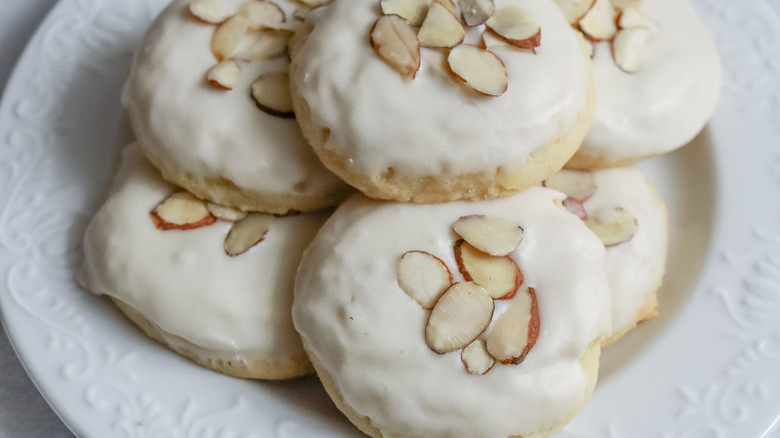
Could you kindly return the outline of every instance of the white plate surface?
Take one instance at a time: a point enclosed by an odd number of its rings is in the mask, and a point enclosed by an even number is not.
[[[0,111],[0,298],[4,325],[22,361],[46,399],[77,435],[87,437],[343,437],[360,436],[331,404],[315,377],[280,383],[248,382],[200,369],[145,338],[106,302],[77,288],[72,277],[81,259],[80,240],[88,219],[96,209],[121,145],[132,137],[118,100],[133,48],[165,0],[62,0],[36,33],[9,84]],[[674,153],[648,161],[642,165],[669,205],[671,238],[668,273],[660,294],[661,315],[605,350],[598,388],[584,411],[559,437],[597,438],[665,437],[780,437],[780,20],[765,0],[693,0],[721,50],[725,74],[722,99],[712,122],[694,143]]]

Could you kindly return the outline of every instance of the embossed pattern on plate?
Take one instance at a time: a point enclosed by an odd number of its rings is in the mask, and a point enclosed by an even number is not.
[[[329,401],[314,377],[279,383],[246,382],[205,371],[148,340],[123,319],[110,304],[79,289],[72,280],[81,258],[80,239],[87,222],[99,203],[119,148],[132,137],[118,100],[133,48],[165,0],[62,0],[37,32],[12,76],[0,109],[0,300],[4,324],[18,354],[45,397],[77,435],[89,437],[297,437],[359,436]],[[778,437],[780,416],[780,114],[780,22],[767,1],[692,0],[719,46],[724,68],[724,88],[720,106],[708,128],[689,146],[641,165],[669,204],[672,240],[667,279],[660,293],[662,314],[605,351],[599,384],[589,405],[560,437]]]

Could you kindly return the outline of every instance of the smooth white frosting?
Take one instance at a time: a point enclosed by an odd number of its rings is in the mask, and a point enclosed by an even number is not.
[[[637,219],[638,226],[637,231],[628,242],[606,248],[606,265],[612,297],[612,318],[613,332],[618,333],[635,322],[639,312],[646,303],[648,298],[655,292],[663,275],[665,262],[668,231],[665,209],[661,202],[638,168],[634,166],[597,171],[593,173],[597,187],[595,194],[584,203],[585,210],[591,215],[596,215],[599,210],[621,207]]]
[[[553,203],[563,195],[547,188],[534,187],[511,197],[488,201],[422,205],[383,203],[357,195],[340,206],[306,251],[296,278],[293,319],[307,349],[333,377],[347,404],[390,436],[505,437],[514,434],[525,435],[562,421],[584,402],[587,378],[578,361],[588,347],[610,328],[610,299],[605,271],[603,245],[578,218]],[[424,342],[424,329],[429,313],[398,286],[396,272],[398,260],[407,250],[424,250],[446,262],[456,281],[462,281],[453,253],[454,234],[450,225],[461,216],[472,214],[494,215],[518,221],[525,229],[525,237],[511,255],[526,276],[522,287],[534,286],[538,301],[541,331],[536,344],[521,365],[496,365],[485,375],[468,375],[458,352],[436,355]],[[497,300],[493,321],[505,311],[511,300]]]
[[[641,157],[667,152],[688,143],[704,126],[712,114],[719,99],[721,79],[721,65],[714,43],[687,0],[646,0],[641,3],[641,10],[655,20],[660,26],[660,33],[647,44],[639,72],[634,74],[624,73],[614,62],[609,41],[596,44],[593,65],[596,87],[596,108],[594,121],[579,153],[615,160]]]
[[[210,41],[216,26],[198,21],[188,11],[189,0],[176,0],[160,14],[147,32],[137,53],[123,95],[123,102],[129,112],[135,133],[144,148],[182,171],[200,178],[227,179],[240,189],[280,196],[330,194],[347,186],[324,168],[303,137],[295,120],[272,116],[258,109],[250,94],[250,86],[262,72],[288,71],[288,61],[285,57],[248,63],[240,63],[240,73],[232,91],[219,90],[207,84],[206,72],[217,63],[210,49]],[[295,22],[292,16],[293,3],[279,0],[278,4],[287,10],[288,21]]]
[[[308,15],[315,28],[293,61],[299,65],[290,81],[310,105],[313,125],[330,129],[330,136],[324,147],[344,158],[351,172],[372,175],[392,167],[396,174],[408,176],[445,175],[491,171],[499,167],[512,170],[524,163],[531,152],[568,131],[585,106],[589,77],[589,67],[576,38],[556,6],[550,0],[496,0],[496,7],[517,6],[530,10],[540,20],[542,32],[541,45],[534,54],[505,48],[493,49],[505,64],[508,72],[508,90],[500,97],[479,96],[455,81],[447,69],[443,51],[422,48],[422,66],[413,80],[406,79],[377,56],[369,42],[370,29],[381,14],[378,2],[362,0],[339,0]],[[467,42],[476,43],[478,28],[469,31]]]
[[[82,281],[87,289],[95,293],[110,295],[128,304],[160,328],[207,350],[223,353],[238,351],[255,351],[281,358],[301,355],[303,351],[290,316],[294,275],[303,250],[327,217],[324,213],[302,214],[275,218],[264,240],[246,253],[235,257],[226,256],[222,243],[232,223],[219,221],[208,227],[184,231],[159,231],[153,224],[149,214],[152,208],[169,194],[180,189],[162,180],[156,169],[144,159],[136,145],[126,148],[109,197],[90,222],[84,238],[85,260]]]

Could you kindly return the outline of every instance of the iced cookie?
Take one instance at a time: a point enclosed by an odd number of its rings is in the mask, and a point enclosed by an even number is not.
[[[335,205],[350,193],[348,187],[321,164],[303,137],[294,119],[288,90],[286,44],[298,20],[293,17],[294,6],[286,0],[244,2],[233,0],[200,1],[176,0],[160,14],[147,32],[135,57],[123,96],[136,135],[146,156],[161,170],[164,178],[205,199],[246,210],[284,213],[292,210],[307,211]]]
[[[147,162],[134,144],[126,150],[108,199],[89,224],[84,240],[85,261],[80,283],[94,293],[109,296],[146,334],[196,363],[229,375],[251,378],[278,379],[310,373],[311,367],[293,326],[290,313],[294,275],[303,250],[326,218],[325,212],[279,217],[255,213],[245,213],[205,203],[163,180],[156,169]]]
[[[640,322],[654,317],[657,312],[657,292],[664,274],[668,238],[667,219],[665,204],[637,167],[624,167],[591,172],[563,170],[545,181],[545,185],[562,191],[569,196],[563,202],[567,208],[582,218],[588,227],[596,233],[606,246],[606,265],[612,297],[612,333],[605,341],[605,345],[616,340]]]
[[[687,0],[596,0],[556,0],[576,27],[580,28],[590,39],[602,41],[593,44],[593,67],[596,85],[597,104],[593,124],[582,145],[566,167],[592,169],[629,165],[687,144],[700,132],[712,115],[720,95],[721,65],[714,43]]]
[[[447,0],[417,2],[420,8],[405,8],[403,1],[340,0],[311,12],[292,42],[291,81],[294,107],[305,136],[328,168],[370,197],[420,203],[436,203],[460,199],[483,199],[507,195],[533,185],[561,167],[576,150],[589,127],[594,103],[591,70],[578,39],[551,0],[497,0],[491,10],[478,5],[458,8]]]
[[[372,436],[437,437],[469,437],[546,436],[561,427],[583,407],[596,382],[601,337],[610,330],[610,298],[604,266],[604,246],[578,218],[558,206],[564,195],[543,187],[533,187],[514,196],[494,200],[427,205],[387,203],[357,195],[340,206],[306,251],[296,278],[293,320],[317,373],[338,407],[360,430]]]

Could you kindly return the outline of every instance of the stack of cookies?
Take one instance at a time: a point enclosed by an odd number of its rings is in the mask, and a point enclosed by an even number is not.
[[[413,0],[174,0],[148,30],[134,61],[124,96],[138,144],[127,147],[107,200],[87,229],[82,284],[95,293],[108,295],[148,335],[198,363],[224,373],[247,378],[282,379],[315,371],[336,405],[353,424],[371,436],[545,437],[564,427],[582,408],[596,385],[600,350],[654,314],[666,256],[667,226],[665,205],[635,163],[686,144],[703,128],[715,108],[720,84],[719,60],[711,40],[688,3],[671,0]]]

